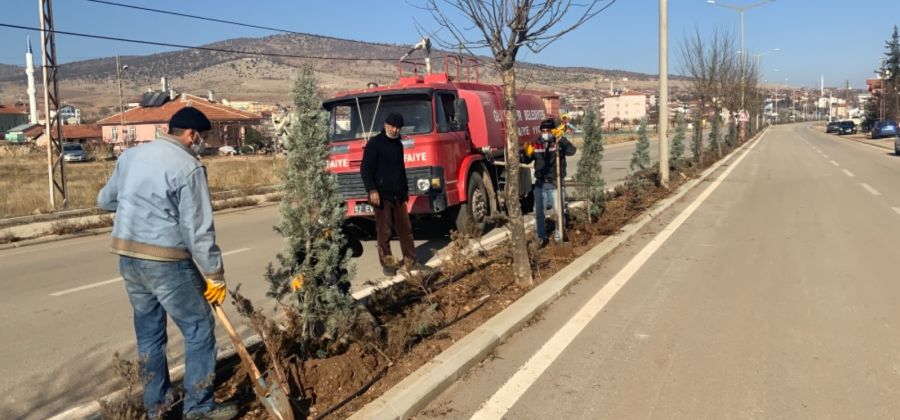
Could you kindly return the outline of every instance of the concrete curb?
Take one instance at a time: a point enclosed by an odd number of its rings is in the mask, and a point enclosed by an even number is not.
[[[894,151],[894,145],[887,146],[889,145],[883,145],[876,142],[879,140],[863,139],[858,139],[850,137],[842,136],[834,136],[838,139],[850,142],[854,142],[882,149]]]
[[[755,138],[734,151],[703,172],[701,176],[683,185],[676,194],[659,202],[633,222],[624,227],[621,232],[608,238],[584,254],[475,330],[435,357],[377,399],[353,414],[350,418],[360,420],[366,419],[381,420],[408,418],[415,414],[506,339],[518,330],[537,313],[557,299],[572,285],[592,270],[605,256],[629,239],[659,214],[667,209],[739,153],[746,153],[748,147],[761,138],[765,130]]]

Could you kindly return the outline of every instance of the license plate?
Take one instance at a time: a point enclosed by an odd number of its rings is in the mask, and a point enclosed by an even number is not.
[[[355,204],[354,213],[357,214],[369,214],[374,213],[374,210],[372,206],[368,203],[363,202],[365,203],[357,203]]]

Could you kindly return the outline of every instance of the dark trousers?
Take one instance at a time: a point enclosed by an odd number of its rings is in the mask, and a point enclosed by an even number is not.
[[[379,259],[382,266],[390,265],[388,262],[392,253],[390,245],[390,240],[392,236],[392,223],[397,234],[401,247],[401,251],[406,264],[411,264],[417,261],[413,239],[411,224],[405,201],[392,201],[383,199],[380,207],[375,207],[376,231]]]

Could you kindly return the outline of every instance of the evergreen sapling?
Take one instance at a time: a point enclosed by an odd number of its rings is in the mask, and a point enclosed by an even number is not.
[[[650,144],[647,132],[647,121],[644,117],[640,122],[638,133],[639,138],[629,166],[630,170],[635,171],[642,171],[650,167],[651,164],[649,148],[650,150]]]
[[[711,130],[708,137],[708,147],[710,152],[714,153],[717,159],[721,156],[720,141],[720,127],[719,114],[718,109],[712,119]]]
[[[672,166],[677,169],[681,168],[685,150],[685,146],[684,142],[686,137],[686,122],[683,113],[679,113],[677,117],[677,121],[675,135],[672,140],[670,155],[670,161]]]
[[[580,183],[589,205],[588,212],[591,218],[596,218],[601,215],[605,207],[606,196],[605,187],[605,182],[602,177],[602,161],[604,150],[601,126],[593,109],[589,108],[586,113],[583,121],[584,133],[584,142],[581,158],[578,163],[576,175],[576,179]]]
[[[271,263],[267,268],[266,278],[270,285],[269,295],[280,300],[288,295],[295,297],[290,303],[295,308],[300,324],[301,348],[308,351],[317,340],[342,338],[353,326],[357,308],[354,299],[347,293],[354,268],[348,254],[342,228],[345,207],[339,194],[335,175],[325,170],[330,151],[327,131],[329,116],[322,108],[322,103],[317,92],[317,84],[311,67],[303,66],[294,85],[293,94],[295,117],[285,142],[287,157],[284,179],[284,194],[280,206],[281,221],[275,229],[287,240],[287,249],[276,256],[280,267],[274,268]],[[320,353],[324,346],[317,346]]]

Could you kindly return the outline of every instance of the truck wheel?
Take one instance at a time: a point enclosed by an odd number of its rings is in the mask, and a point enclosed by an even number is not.
[[[481,176],[478,172],[472,172],[470,176],[467,189],[467,202],[461,204],[456,218],[456,227],[459,232],[475,234],[479,236],[487,231],[491,210],[488,193]]]

